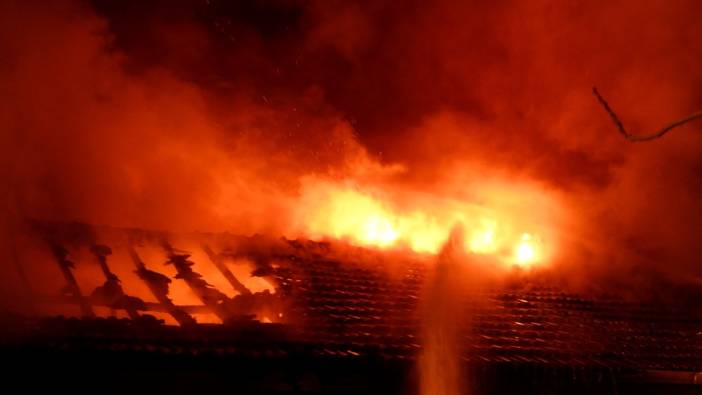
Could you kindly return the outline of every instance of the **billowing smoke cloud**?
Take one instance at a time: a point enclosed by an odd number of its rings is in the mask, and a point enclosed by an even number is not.
[[[285,232],[303,175],[316,174],[341,178],[369,168],[389,186],[440,195],[448,184],[478,185],[487,176],[533,182],[561,199],[571,212],[562,232],[561,276],[576,283],[594,273],[647,285],[659,274],[693,282],[702,272],[696,264],[699,231],[702,225],[700,125],[689,125],[659,141],[635,146],[622,140],[589,93],[595,83],[633,130],[646,130],[702,107],[702,24],[702,6],[694,1],[533,2],[397,1],[339,2],[258,1],[241,4],[214,0],[174,2],[3,2],[0,9],[0,67],[3,200],[11,221],[28,217],[179,230],[232,230],[238,232]],[[404,171],[386,171],[396,165]]]
[[[7,60],[1,77],[5,93],[3,97],[3,168],[8,174],[14,207],[22,216],[29,217],[175,229],[235,229],[253,231],[264,223],[249,224],[286,199],[260,199],[268,192],[289,190],[299,174],[342,164],[355,148],[352,129],[325,104],[311,94],[298,96],[292,103],[284,99],[272,105],[256,102],[256,98],[236,91],[224,98],[191,80],[182,78],[166,64],[131,71],[132,57],[114,46],[118,39],[113,36],[106,21],[85,4],[7,2],[3,7],[3,52]],[[187,39],[191,33],[174,31],[173,35]]]

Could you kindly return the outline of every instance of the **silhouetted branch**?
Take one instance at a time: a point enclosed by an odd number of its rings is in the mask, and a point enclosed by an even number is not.
[[[680,126],[697,119],[702,119],[702,110],[694,113],[688,116],[672,122],[656,132],[648,135],[634,135],[627,132],[621,121],[616,114],[611,108],[606,100],[601,96],[596,87],[593,87],[593,93],[599,102],[608,113],[615,124],[619,132],[628,140],[634,142],[640,142],[653,140],[661,137],[673,129]]]

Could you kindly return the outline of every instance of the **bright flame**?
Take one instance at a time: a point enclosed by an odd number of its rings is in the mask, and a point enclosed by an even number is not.
[[[395,242],[398,237],[398,233],[397,232],[388,218],[376,216],[371,216],[371,217],[363,220],[363,230],[361,236],[363,240],[371,244],[376,244],[380,246],[385,246],[390,245]]]
[[[345,190],[337,192],[319,206],[310,220],[309,229],[315,236],[330,236],[341,239],[346,238],[364,245],[373,245],[383,247],[392,245],[399,237],[395,219],[381,204],[370,197],[351,190]]]
[[[521,266],[530,264],[535,262],[538,259],[536,246],[535,242],[530,234],[524,233],[521,238],[515,249],[515,263]]]
[[[436,254],[440,250],[448,238],[451,229],[458,223],[463,224],[466,236],[464,249],[469,253],[494,256],[503,262],[523,266],[542,262],[548,257],[542,244],[544,226],[539,210],[524,206],[523,202],[514,200],[522,195],[511,191],[500,191],[493,199],[493,204],[472,204],[456,200],[440,199],[424,199],[401,210],[392,204],[393,200],[379,192],[362,191],[357,187],[328,182],[317,182],[309,185],[303,192],[298,221],[305,236],[314,239],[333,238],[347,240],[353,244],[383,248],[406,247],[418,253]],[[524,233],[527,228],[533,233]]]
[[[470,237],[468,244],[468,251],[479,254],[487,254],[494,253],[497,249],[497,244],[495,239],[495,235],[497,224],[495,220],[484,220],[482,226],[474,231]]]

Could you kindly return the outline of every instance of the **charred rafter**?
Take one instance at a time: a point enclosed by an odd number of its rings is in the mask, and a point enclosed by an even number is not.
[[[189,259],[190,254],[178,252],[166,240],[162,240],[162,246],[168,255],[168,260],[165,264],[170,264],[174,266],[177,272],[175,278],[184,280],[189,287],[202,302],[211,309],[211,311],[223,321],[229,320],[230,314],[226,309],[226,304],[229,300],[227,296],[215,288],[204,279],[200,273],[195,272],[192,268],[195,264]]]
[[[133,247],[129,246],[128,248],[130,256],[136,267],[136,272],[140,279],[146,283],[150,291],[159,302],[178,323],[182,326],[190,326],[196,324],[195,319],[187,313],[174,305],[172,301],[169,297],[169,286],[171,279],[160,273],[148,269]]]
[[[125,246],[136,268],[135,272],[156,299],[156,303],[150,303],[128,295],[123,288],[120,279],[110,268],[108,258],[112,253],[112,247],[95,243],[97,231],[92,225],[77,223],[66,223],[64,228],[62,223],[32,221],[33,228],[41,238],[49,243],[68,284],[64,289],[64,294],[57,296],[37,295],[42,303],[72,304],[81,306],[85,315],[93,315],[92,307],[107,307],[126,311],[132,319],[147,319],[148,312],[168,312],[182,327],[197,324],[191,313],[213,313],[226,323],[230,323],[260,319],[273,319],[279,322],[291,305],[286,298],[292,285],[289,281],[281,280],[280,274],[287,270],[273,264],[274,260],[295,260],[295,251],[303,246],[293,246],[289,241],[268,239],[260,236],[220,239],[224,247],[221,253],[216,253],[207,243],[203,244],[203,250],[211,259],[212,263],[230,282],[238,294],[231,299],[207,282],[201,274],[194,270],[194,264],[189,254],[174,248],[164,232],[135,229],[106,228],[113,236],[126,238]],[[84,297],[78,288],[79,284],[71,271],[75,263],[68,259],[69,249],[64,244],[71,248],[88,248],[94,256],[106,282],[94,289],[90,297]],[[223,260],[228,258],[243,258],[255,264],[251,276],[264,277],[275,284],[277,292],[252,292],[230,271]],[[159,245],[166,251],[168,258],[166,264],[173,265],[177,273],[173,278],[148,268],[134,248],[138,245]],[[170,298],[170,285],[174,279],[183,280],[204,305],[191,306],[176,305]],[[209,240],[210,234],[193,234],[198,240]]]
[[[91,294],[91,298],[101,302],[113,309],[124,309],[132,319],[136,319],[140,317],[138,310],[145,310],[146,308],[144,301],[136,297],[126,295],[122,287],[119,279],[110,269],[107,263],[107,256],[111,255],[112,251],[109,246],[93,244],[90,249],[100,266],[105,278],[104,284],[96,288]]]
[[[250,295],[251,291],[240,281],[236,277],[229,269],[223,261],[222,256],[216,253],[207,245],[203,245],[203,249],[208,256],[211,261],[217,268],[232,286],[232,288],[240,294],[245,295]]]
[[[75,264],[68,258],[69,254],[68,250],[58,245],[52,245],[52,251],[58,265],[67,284],[64,292],[77,299],[79,303],[83,315],[93,317],[94,313],[89,303],[85,299],[82,294],[78,284],[72,272]]]

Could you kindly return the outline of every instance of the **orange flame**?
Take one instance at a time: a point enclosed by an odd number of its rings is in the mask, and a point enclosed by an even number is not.
[[[345,240],[356,245],[383,248],[407,248],[420,254],[436,254],[448,238],[451,228],[458,223],[464,224],[465,232],[464,250],[468,253],[495,256],[503,263],[525,267],[545,262],[552,254],[554,246],[544,244],[547,235],[551,235],[553,226],[546,226],[550,219],[541,214],[545,210],[528,210],[523,208],[528,202],[522,202],[512,197],[520,194],[507,190],[499,191],[496,197],[478,205],[456,200],[437,199],[418,202],[403,210],[394,205],[392,200],[382,193],[344,184],[327,182],[313,182],[303,189],[302,202],[298,221],[305,237],[316,239],[328,238]],[[506,197],[511,201],[510,205],[499,204]]]

